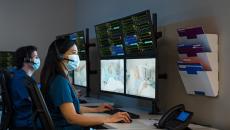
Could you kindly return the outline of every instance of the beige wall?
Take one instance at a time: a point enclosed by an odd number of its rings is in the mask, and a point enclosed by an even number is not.
[[[17,1],[11,0],[1,0],[0,5],[0,51],[15,51],[18,47],[26,45],[34,45],[38,47],[38,52],[41,58],[42,63],[47,52],[47,49],[50,44],[55,38],[56,35],[67,33],[75,31],[76,25],[76,14],[75,16],[76,8],[76,0],[68,0],[68,2],[65,0],[15,0]],[[36,79],[39,77],[37,72]]]
[[[228,110],[230,107],[228,104],[228,97],[229,88],[224,86],[223,82],[224,80],[223,75],[229,70],[223,70],[223,58],[223,53],[222,48],[225,40],[228,40],[221,35],[220,34],[225,30],[218,30],[217,24],[215,21],[216,17],[204,17],[195,19],[191,20],[188,20],[162,26],[161,29],[164,33],[164,37],[160,40],[159,45],[160,72],[168,72],[168,80],[159,82],[165,82],[163,87],[161,87],[160,92],[161,102],[166,106],[164,107],[169,107],[173,105],[181,103],[185,104],[188,109],[193,111],[194,113],[193,121],[199,123],[205,124],[212,125],[218,128],[225,129],[230,128],[227,120],[222,117],[230,116]],[[176,66],[176,60],[178,59],[178,55],[176,49],[176,45],[178,41],[178,36],[175,30],[180,27],[195,26],[200,25],[204,27],[206,32],[219,34],[219,47],[220,51],[219,56],[220,58],[219,63],[220,69],[219,73],[220,77],[220,87],[219,96],[215,98],[209,97],[186,95],[185,90]]]
[[[160,96],[160,107],[162,111],[172,106],[180,103],[184,103],[188,109],[194,112],[193,122],[209,125],[224,130],[230,130],[230,125],[228,119],[230,116],[230,105],[229,101],[230,97],[229,93],[230,89],[229,85],[230,83],[229,76],[230,78],[230,61],[228,57],[230,46],[230,36],[229,38],[230,30],[229,24],[230,22],[229,9],[230,2],[226,0],[217,1],[215,0],[194,0],[190,1],[186,0],[127,0],[99,0],[95,1],[89,0],[77,0],[77,29],[88,27],[90,30],[90,36],[93,40],[95,37],[94,25],[132,14],[141,11],[148,9],[152,12],[156,12],[158,16],[158,26],[163,32],[163,37],[159,42],[160,61],[159,71],[168,73],[168,80],[159,80]],[[207,33],[217,33],[219,37],[219,79],[220,83],[219,96],[215,98],[200,96],[195,96],[187,95],[176,67],[177,54],[176,49],[176,45],[178,41],[178,37],[175,30],[180,27],[196,26],[201,25]],[[92,87],[94,93],[110,100],[124,105],[133,107],[144,106],[148,108],[150,107],[150,102],[148,101],[121,96],[108,94],[103,94],[99,93],[99,75],[92,77],[93,86]],[[97,49],[92,49],[92,59],[93,67],[97,68],[99,63],[98,59],[95,55],[97,54]]]

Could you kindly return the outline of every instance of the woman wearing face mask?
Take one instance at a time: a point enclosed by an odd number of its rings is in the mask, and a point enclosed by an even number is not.
[[[33,73],[39,68],[40,64],[40,60],[37,53],[37,48],[34,46],[23,46],[25,47],[21,47],[16,50],[16,67],[17,69],[13,71],[13,76],[11,79],[10,85],[9,90],[10,88],[10,94],[14,111],[12,122],[11,126],[16,129],[20,129],[19,128],[26,130],[27,129],[32,129],[32,107],[31,100],[27,91],[25,81],[26,76],[32,77]]]
[[[45,99],[52,118],[56,127],[56,129],[61,130],[72,130],[72,129],[76,130],[81,129],[85,126],[99,125],[108,122],[117,122],[119,121],[130,122],[130,118],[128,114],[123,112],[117,113],[111,116],[88,116],[82,115],[82,113],[89,112],[102,112],[113,108],[109,104],[104,104],[96,108],[91,108],[80,106],[79,101],[76,94],[73,90],[67,76],[69,71],[75,70],[79,65],[80,61],[79,59],[77,47],[75,43],[71,42],[67,39],[62,38],[56,40],[49,46],[48,53],[45,60],[44,66],[41,73],[42,92]]]

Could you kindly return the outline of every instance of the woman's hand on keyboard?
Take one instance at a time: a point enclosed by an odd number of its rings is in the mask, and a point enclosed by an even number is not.
[[[97,110],[97,112],[103,112],[108,111],[113,109],[112,105],[104,103],[102,104],[98,107],[96,108]]]
[[[131,119],[128,113],[126,112],[118,112],[114,114],[107,118],[109,119],[105,122],[108,123],[113,123],[121,121],[125,123],[131,123]]]

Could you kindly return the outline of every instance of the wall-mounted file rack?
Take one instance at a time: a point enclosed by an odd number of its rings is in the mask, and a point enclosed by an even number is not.
[[[177,48],[179,56],[179,60],[177,61],[177,65],[179,73],[184,84],[186,92],[189,94],[209,96],[216,97],[218,94],[219,87],[218,68],[218,38],[217,34],[205,34],[202,28],[203,27],[195,27],[191,28],[186,28],[178,29],[177,31],[179,35],[179,43],[177,44]]]

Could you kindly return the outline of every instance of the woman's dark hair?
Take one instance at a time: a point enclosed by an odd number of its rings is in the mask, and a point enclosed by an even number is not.
[[[32,53],[35,51],[37,51],[37,48],[34,46],[25,46],[18,48],[16,51],[15,55],[16,57],[15,56],[16,61],[15,62],[17,69],[21,69],[23,67],[23,63],[25,62],[29,62],[32,57]]]
[[[48,51],[47,55],[45,59],[44,65],[41,72],[40,78],[42,87],[41,89],[44,97],[45,97],[48,90],[51,82],[55,77],[55,76],[60,75],[65,76],[63,77],[67,78],[67,76],[62,68],[61,63],[62,59],[63,61],[63,56],[65,52],[69,50],[75,43],[70,41],[66,38],[59,38],[52,42],[48,49]]]

